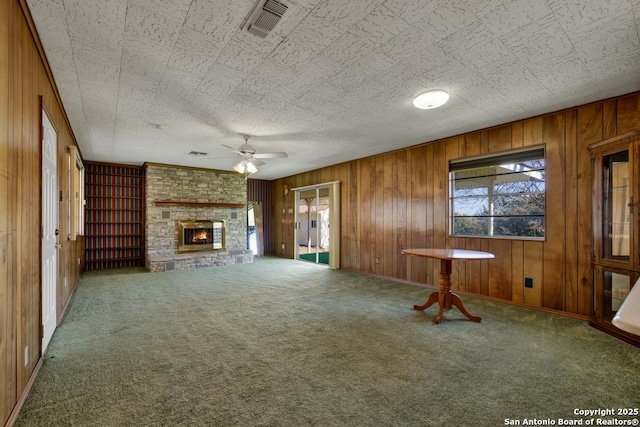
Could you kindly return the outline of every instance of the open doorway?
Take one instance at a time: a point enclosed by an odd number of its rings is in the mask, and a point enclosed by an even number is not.
[[[262,205],[258,202],[250,201],[247,204],[247,243],[248,247],[252,252],[254,256],[264,256],[263,215]]]
[[[294,189],[296,205],[295,258],[299,260],[328,265],[333,268],[339,268],[339,243],[337,239],[339,235],[339,189],[339,183],[328,183],[302,188]]]

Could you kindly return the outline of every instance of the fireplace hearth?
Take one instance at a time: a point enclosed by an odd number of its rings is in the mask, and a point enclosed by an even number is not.
[[[178,253],[198,251],[208,251],[225,249],[225,222],[222,220],[188,220],[184,221],[178,221],[179,236],[178,249]]]

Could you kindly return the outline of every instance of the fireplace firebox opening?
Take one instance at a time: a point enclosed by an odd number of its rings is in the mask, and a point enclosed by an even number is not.
[[[178,221],[179,235],[179,241],[178,252],[207,251],[224,249],[226,247],[225,240],[225,224],[224,220],[187,220],[185,221]]]

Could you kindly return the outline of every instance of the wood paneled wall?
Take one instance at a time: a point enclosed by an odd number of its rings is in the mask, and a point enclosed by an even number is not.
[[[586,147],[593,142],[640,129],[639,93],[629,95],[428,143],[410,148],[340,164],[273,181],[274,235],[271,252],[280,256],[294,258],[294,194],[284,194],[284,189],[337,180],[342,181],[341,264],[343,269],[418,283],[437,284],[439,267],[433,260],[401,256],[400,249],[414,247],[442,247],[489,251],[496,255],[495,260],[457,262],[451,278],[455,289],[527,306],[543,308],[579,316],[591,316],[593,306],[593,293],[590,260],[591,234],[591,204],[590,157]],[[448,162],[453,159],[498,152],[542,143],[546,146],[547,197],[546,202],[547,216],[546,241],[449,237],[448,232]],[[524,288],[524,277],[533,278],[533,288]]]
[[[1,0],[0,5],[0,423],[4,424],[14,416],[40,360],[41,336],[41,273],[40,261],[41,229],[41,109],[45,108],[58,134],[57,156],[58,160],[59,191],[68,188],[68,147],[75,143],[49,76],[23,0]],[[63,191],[59,207],[59,225],[62,247],[58,252],[57,309],[59,322],[79,279],[83,240],[67,241],[68,192]],[[25,361],[25,349],[28,345],[29,351]]]

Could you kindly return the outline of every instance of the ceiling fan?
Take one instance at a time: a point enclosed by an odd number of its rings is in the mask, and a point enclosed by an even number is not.
[[[244,137],[245,143],[237,149],[221,143],[222,146],[231,150],[243,159],[234,165],[233,169],[242,174],[248,175],[258,171],[257,167],[266,164],[260,159],[279,158],[285,158],[289,156],[284,152],[260,153],[256,153],[256,151],[249,143],[249,136],[245,135]]]

